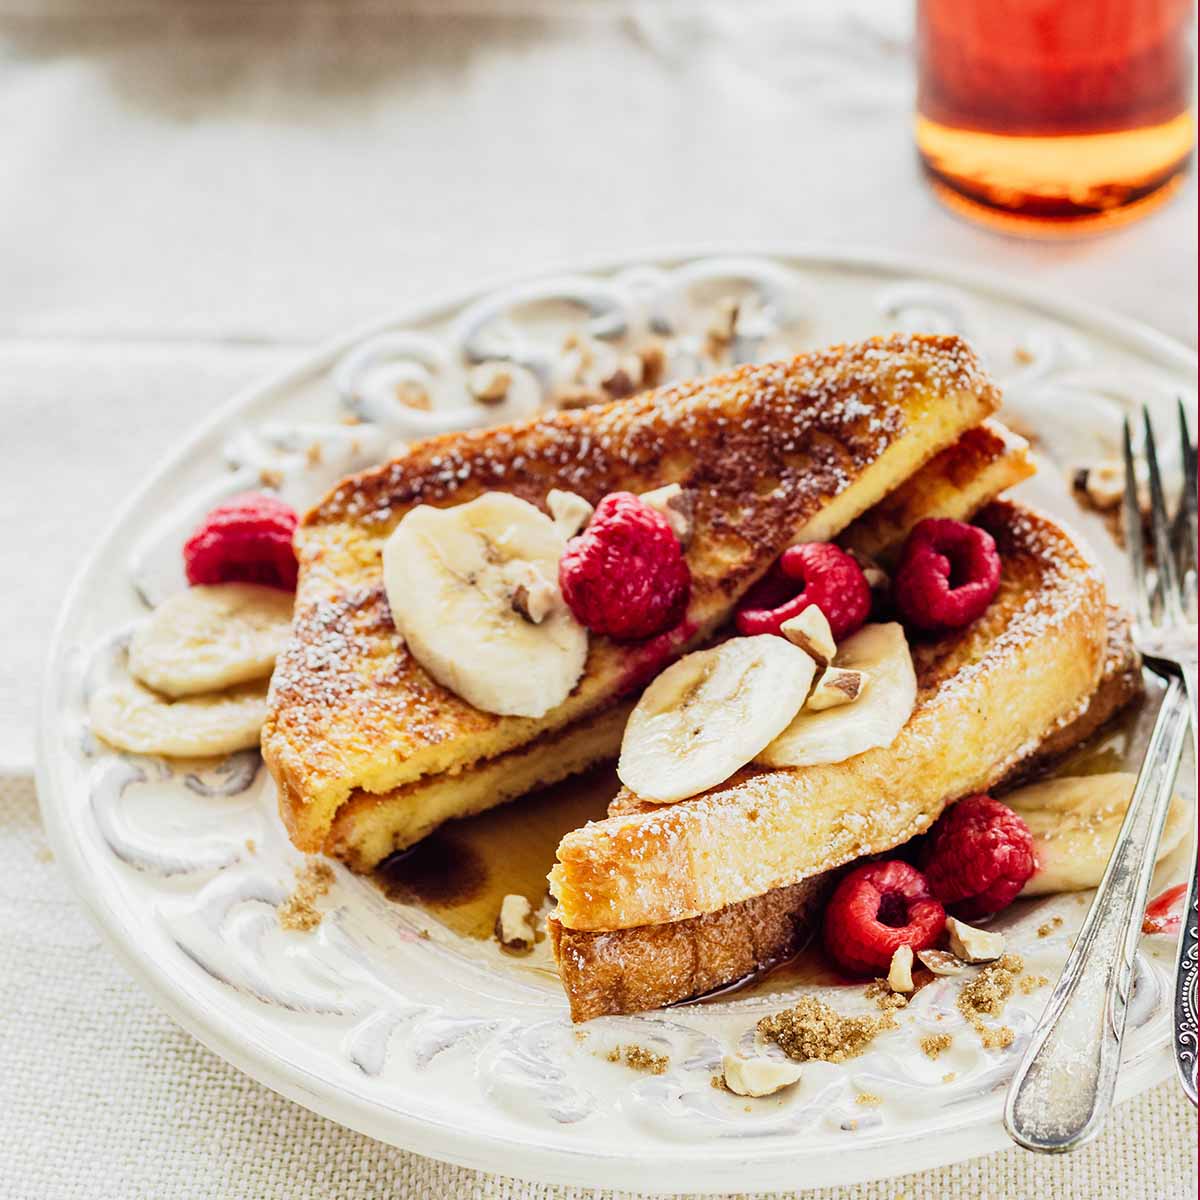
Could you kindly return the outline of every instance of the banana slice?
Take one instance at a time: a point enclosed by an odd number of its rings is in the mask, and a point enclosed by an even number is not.
[[[215,691],[271,675],[276,656],[289,632],[294,596],[278,589],[245,583],[228,583],[210,586],[197,586],[167,598],[135,633],[129,649],[129,668],[134,677],[158,692],[172,698]]]
[[[1051,779],[1023,787],[1003,797],[1003,801],[1023,818],[1033,834],[1038,868],[1022,890],[1022,897],[1091,889],[1099,884],[1114,845],[1136,782],[1136,776],[1128,772]],[[1159,861],[1177,847],[1187,833],[1189,806],[1178,794],[1172,797],[1157,855]]]
[[[910,717],[915,704],[917,685],[909,648],[902,628],[898,623],[868,624],[840,645],[833,663],[837,667],[861,672],[866,679],[860,696],[850,705],[819,711],[808,709],[799,712],[791,723],[757,755],[757,762],[774,767],[796,767],[840,762],[867,750],[891,744]]]
[[[439,682],[478,708],[495,714],[539,717],[565,700],[582,674],[587,654],[587,633],[571,615],[558,590],[558,565],[566,540],[560,527],[532,504],[506,493],[488,492],[469,502],[443,510],[422,505],[405,514],[383,548],[384,583],[395,624],[416,660]],[[536,622],[513,606],[518,587],[528,588],[532,570],[554,597]]]
[[[785,727],[805,701],[817,667],[811,658],[786,640],[772,635],[732,638],[716,647],[687,655],[662,673],[643,693],[626,726],[617,770],[620,780],[644,800],[669,804],[699,793],[723,781],[752,760]]]
[[[137,753],[181,757],[197,757],[223,754],[257,746],[267,711],[267,682],[259,681],[224,692],[172,701],[167,700],[130,679],[98,691],[90,701],[89,712],[92,731],[116,748]]]

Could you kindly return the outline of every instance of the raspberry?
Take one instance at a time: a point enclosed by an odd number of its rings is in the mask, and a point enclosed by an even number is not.
[[[630,492],[615,492],[603,497],[585,531],[568,541],[558,569],[561,594],[577,620],[591,631],[625,639],[649,638],[677,624],[684,615],[690,594],[691,576],[678,539],[664,516]]]
[[[867,863],[853,870],[840,881],[827,905],[824,917],[824,943],[829,954],[847,973],[867,975],[886,971],[897,948],[906,944],[916,951],[932,947],[944,931],[946,915],[942,904],[932,896],[926,876],[908,863],[896,860]]]
[[[894,580],[893,599],[903,620],[920,630],[936,633],[962,628],[982,615],[996,594],[1000,579],[1001,564],[994,540],[985,530],[955,520],[930,518],[919,522],[907,539]]]
[[[287,590],[296,589],[297,565],[291,539],[297,524],[297,513],[275,497],[259,493],[247,493],[232,498],[209,512],[184,546],[183,553],[186,575],[190,585],[236,582],[258,583]]]
[[[747,592],[736,615],[737,628],[744,636],[766,633],[780,634],[780,625],[813,604],[820,608],[829,622],[834,641],[839,641],[856,631],[867,619],[871,606],[871,591],[861,568],[851,556],[832,543],[806,543],[787,548],[764,578]]]
[[[928,835],[920,857],[934,894],[959,917],[968,920],[999,912],[1013,901],[1037,867],[1032,834],[1023,819],[1012,810],[984,793],[961,799],[941,815]]]

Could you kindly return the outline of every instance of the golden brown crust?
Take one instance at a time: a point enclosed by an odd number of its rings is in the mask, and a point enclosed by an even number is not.
[[[355,788],[381,793],[419,778],[489,758],[588,715],[658,671],[670,658],[709,636],[783,547],[798,539],[828,539],[998,405],[998,395],[966,345],[956,337],[895,335],[673,386],[620,402],[483,431],[449,435],[415,445],[402,459],[344,481],[304,519],[295,539],[301,568],[293,633],[276,667],[263,739],[264,757],[279,786],[283,816],[294,843],[308,851],[322,846],[338,807]],[[417,504],[453,505],[489,490],[504,490],[541,505],[549,488],[572,489],[594,502],[610,490],[642,491],[676,480],[694,492],[696,528],[687,553],[693,584],[688,613],[680,628],[637,648],[593,636],[584,676],[568,700],[541,719],[499,717],[476,709],[434,682],[408,654],[392,623],[382,585],[380,557],[383,542],[405,512]]]
[[[933,458],[923,469],[886,496],[839,538],[842,545],[890,567],[915,524],[931,514],[968,522],[982,507],[1011,487],[1036,473],[1027,442],[997,421],[989,419],[963,433],[957,441]]]
[[[794,955],[813,932],[824,894],[837,877],[836,869],[702,916],[671,923],[604,932],[565,929],[553,918],[548,924],[560,974],[574,1021],[647,1010],[683,1001],[730,984]],[[1140,659],[1130,639],[1128,619],[1112,605],[1108,611],[1108,638],[1101,682],[1074,719],[1049,733],[1031,757],[1022,761],[1002,782],[1003,789],[1044,770],[1061,752],[1084,741],[1142,692]]]
[[[830,876],[818,876],[700,917],[670,923],[606,932],[583,932],[563,928],[555,919],[548,920],[548,930],[574,1022],[605,1015],[645,1011],[701,995],[796,955],[808,939]]]
[[[934,821],[947,799],[990,787],[1089,695],[1100,680],[1106,636],[1104,587],[1098,572],[1068,534],[1046,517],[1003,500],[980,513],[979,523],[995,536],[1002,562],[1001,587],[985,615],[957,635],[912,646],[920,690],[912,717],[893,744],[829,766],[775,770],[747,767],[718,788],[676,805],[644,805],[626,791],[614,799],[610,817],[574,831],[563,838],[550,880],[561,923],[572,929],[609,930],[678,920],[713,911],[907,840]]]

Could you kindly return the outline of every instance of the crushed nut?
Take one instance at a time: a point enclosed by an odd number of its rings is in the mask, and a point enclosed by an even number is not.
[[[665,517],[682,546],[686,549],[691,539],[694,529],[694,492],[684,489],[677,483],[673,483],[640,495],[640,499]]]
[[[259,471],[259,481],[265,487],[272,489],[276,489],[280,488],[284,480],[283,474],[279,470],[268,468],[264,468]]]
[[[401,379],[396,382],[393,389],[396,400],[402,405],[418,411],[431,411],[432,403],[428,390],[424,384],[416,380],[410,379]]]
[[[517,952],[526,951],[532,948],[536,939],[536,932],[533,922],[533,910],[529,900],[522,894],[509,894],[504,897],[495,923],[495,936],[505,950]]]
[[[944,976],[951,976],[963,973],[966,968],[966,964],[954,954],[934,949],[920,950],[916,955],[920,962],[935,975]]]
[[[506,365],[499,362],[486,362],[478,365],[471,370],[468,376],[468,388],[475,401],[490,406],[497,405],[503,402],[507,396],[513,381],[512,370]]]
[[[1085,494],[1091,505],[1099,512],[1105,512],[1116,508],[1124,498],[1125,476],[1123,464],[1115,459],[1090,466],[1077,468],[1073,477],[1073,484],[1076,490]]]
[[[614,400],[634,395],[642,386],[644,371],[643,359],[634,353],[622,356],[609,374],[601,382],[601,386]]]
[[[806,701],[806,707],[815,711],[821,711],[851,703],[858,699],[869,678],[869,674],[861,671],[830,666],[822,672],[816,685]]]
[[[634,352],[640,360],[642,373],[642,382],[645,387],[655,387],[664,379],[667,366],[667,353],[665,345],[661,340],[653,339],[638,347]]]
[[[740,1096],[759,1097],[770,1095],[796,1083],[801,1075],[801,1068],[795,1063],[785,1063],[764,1057],[744,1059],[726,1054],[723,1060],[723,1083],[728,1090]]]
[[[568,385],[557,390],[554,394],[553,399],[556,406],[560,409],[565,411],[581,409],[597,404],[606,402],[611,399],[605,392],[598,388],[582,385]]]
[[[902,945],[897,948],[892,957],[887,978],[888,985],[894,992],[903,993],[910,993],[915,989],[911,973],[914,959],[914,954],[910,945]]]
[[[811,604],[796,616],[782,623],[779,630],[790,642],[806,652],[823,668],[828,666],[836,654],[836,647],[828,620],[817,605]]]
[[[950,951],[968,963],[975,964],[995,961],[1004,953],[1005,939],[1002,934],[983,930],[972,926],[953,917],[948,917],[946,923]]]
[[[547,495],[547,506],[555,523],[566,538],[570,538],[586,526],[594,511],[594,506],[577,493],[552,488]]]
[[[717,302],[713,316],[705,331],[705,353],[712,358],[719,358],[726,352],[736,337],[741,305],[740,297],[726,296]]]
[[[536,625],[541,623],[550,613],[559,601],[560,595],[557,585],[548,580],[532,566],[528,566],[521,574],[514,586],[511,598],[511,607],[527,620]]]
[[[320,442],[313,442],[308,447],[306,451],[306,460],[309,466],[314,466],[319,465],[323,459],[323,451]]]

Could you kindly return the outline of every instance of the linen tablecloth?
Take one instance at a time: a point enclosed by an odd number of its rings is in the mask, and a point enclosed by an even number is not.
[[[668,243],[733,240],[871,246],[986,266],[1103,304],[1195,341],[1195,183],[1148,221],[1099,240],[1047,245],[997,238],[944,214],[920,182],[909,140],[908,5],[884,0],[835,5],[588,0],[401,3],[209,0],[0,0],[0,417],[4,418],[0,499],[7,543],[0,620],[0,1189],[2,1197],[556,1197],[576,1194],[453,1169],[345,1132],[242,1077],[174,1027],[124,975],[72,899],[43,842],[30,776],[33,698],[52,615],[73,570],[130,486],[215,403],[339,329],[480,278]],[[1194,1194],[1196,1118],[1170,1084],[1119,1108],[1096,1146],[1053,1162],[1013,1151],[955,1168],[826,1195],[874,1197],[1180,1197]]]

